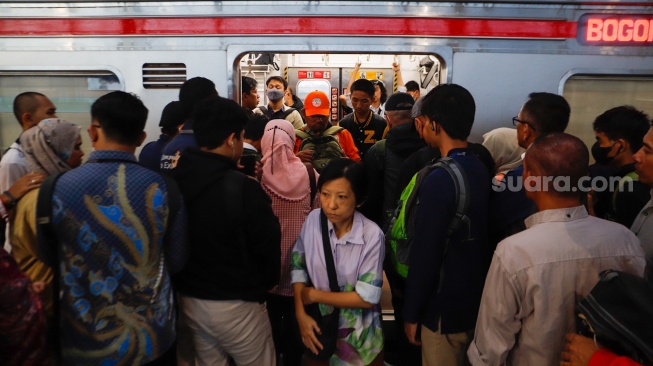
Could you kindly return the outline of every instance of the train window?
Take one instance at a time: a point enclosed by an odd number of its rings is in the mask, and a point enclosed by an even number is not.
[[[4,151],[15,141],[23,130],[13,114],[13,100],[18,94],[28,91],[34,91],[44,94],[53,102],[57,109],[57,116],[76,124],[82,128],[82,148],[87,158],[92,148],[86,129],[90,123],[90,107],[97,98],[113,90],[124,90],[123,86],[116,75],[108,71],[28,71],[0,70],[0,150]]]
[[[345,94],[352,77],[374,80],[381,80],[385,85],[388,95],[399,90],[409,81],[417,82],[423,96],[435,86],[446,81],[442,59],[436,55],[412,54],[352,54],[348,53],[326,54],[309,53],[297,54],[280,53],[276,54],[261,52],[245,54],[238,62],[238,72],[235,77],[248,76],[257,80],[261,105],[267,105],[268,101],[265,92],[265,81],[271,76],[281,76],[285,78],[297,97],[303,100],[310,91],[321,90],[331,97],[333,104],[332,121],[336,121],[343,116],[344,110],[340,108],[341,99],[336,96]],[[393,70],[393,62],[400,65],[400,75]],[[360,63],[359,69],[354,76],[356,63]],[[240,81],[233,84],[239,85]]]
[[[608,109],[622,105],[630,105],[648,114],[649,116],[653,115],[653,76],[625,76],[603,75],[575,75],[566,80],[564,86],[563,95],[570,105],[571,109],[571,115],[569,125],[566,132],[579,137],[590,147],[596,141],[592,126],[594,119]]]
[[[330,83],[326,80],[299,80],[297,84],[296,91],[296,95],[303,101],[308,94],[312,91],[317,90],[324,92],[326,95],[330,95],[331,91]]]

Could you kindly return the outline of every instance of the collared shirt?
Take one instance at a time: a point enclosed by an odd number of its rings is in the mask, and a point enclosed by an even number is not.
[[[61,347],[65,364],[138,364],[151,361],[163,355],[174,342],[176,336],[173,297],[170,274],[181,269],[186,259],[186,235],[185,214],[182,201],[174,222],[169,223],[168,188],[162,175],[137,164],[134,154],[122,151],[93,151],[85,164],[62,175],[56,183],[52,199],[53,213],[53,225],[59,246],[60,270],[58,281],[60,290]],[[39,241],[39,250],[45,262],[51,264],[58,257]]]
[[[649,280],[653,279],[653,218],[653,201],[649,200],[636,217],[631,227],[631,231],[637,236],[640,241],[646,257],[647,265],[647,276]],[[653,190],[651,190],[651,195],[653,198]]]
[[[599,279],[598,273],[609,268],[643,276],[645,261],[638,239],[622,225],[588,215],[583,206],[541,211],[527,218],[525,223],[528,229],[505,239],[497,247],[486,280],[477,322],[475,337],[467,353],[472,365],[558,365],[566,333],[575,332],[575,306],[578,300],[587,295]]]
[[[368,364],[383,350],[383,336],[381,328],[381,310],[379,305],[383,278],[382,269],[385,252],[383,232],[377,225],[356,211],[351,230],[340,238],[336,236],[332,223],[328,221],[328,230],[340,291],[356,291],[363,300],[374,305],[371,309],[340,309],[339,324],[339,335],[341,340],[347,343],[349,347],[337,348],[350,350],[349,354],[341,354],[338,349],[330,361],[348,360],[352,364]],[[305,222],[294,246],[292,257],[292,283],[306,283],[310,280],[317,290],[330,291],[323,246],[320,219],[320,208],[311,212]],[[320,310],[324,315],[333,312],[333,307],[320,304]]]

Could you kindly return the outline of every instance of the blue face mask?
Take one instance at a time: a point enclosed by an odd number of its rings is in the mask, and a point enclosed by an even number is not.
[[[270,101],[274,102],[278,101],[282,99],[285,93],[282,90],[274,88],[272,89],[268,89],[266,93],[268,98]]]

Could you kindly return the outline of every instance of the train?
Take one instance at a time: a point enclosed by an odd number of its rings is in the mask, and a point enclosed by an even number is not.
[[[56,104],[58,116],[85,127],[90,124],[89,106],[98,97],[114,89],[138,94],[150,111],[146,128],[149,141],[158,138],[160,112],[167,103],[178,99],[179,87],[188,79],[199,75],[215,82],[219,95],[240,101],[241,76],[252,76],[258,81],[261,100],[265,104],[265,80],[272,75],[283,76],[300,99],[313,89],[325,90],[332,98],[332,120],[335,124],[341,116],[339,95],[345,94],[349,79],[363,77],[383,81],[390,94],[402,87],[391,64],[399,64],[403,82],[417,81],[423,95],[440,83],[455,83],[468,88],[476,100],[476,119],[470,140],[479,141],[485,132],[498,127],[508,127],[531,92],[545,91],[563,95],[571,104],[572,114],[568,131],[592,145],[594,138],[591,125],[594,118],[608,108],[627,103],[653,116],[653,2],[630,0],[601,1],[561,0],[476,1],[472,2],[440,1],[91,1],[43,2],[14,0],[0,2],[0,148],[6,149],[21,131],[12,113],[12,99],[21,92],[31,90],[46,94]],[[92,149],[85,135],[84,150]],[[361,65],[357,74],[352,73],[357,62]]]

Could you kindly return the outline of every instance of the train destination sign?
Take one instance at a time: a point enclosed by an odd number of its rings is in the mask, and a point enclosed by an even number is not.
[[[577,40],[584,45],[611,46],[648,46],[653,45],[653,15],[611,14],[583,14],[578,21]]]

